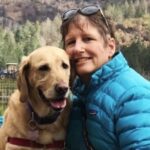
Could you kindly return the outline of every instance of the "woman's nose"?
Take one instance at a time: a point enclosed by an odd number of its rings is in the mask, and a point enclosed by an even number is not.
[[[83,44],[81,41],[76,41],[75,46],[74,44],[73,52],[76,53],[82,53],[84,51]]]

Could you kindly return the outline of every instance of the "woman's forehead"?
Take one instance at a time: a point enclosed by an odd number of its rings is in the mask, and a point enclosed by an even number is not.
[[[83,31],[87,29],[88,27],[92,25],[88,19],[87,17],[81,15],[77,15],[79,16],[75,16],[77,17],[75,18],[70,22],[69,26],[69,30],[72,30],[72,28],[77,28]]]

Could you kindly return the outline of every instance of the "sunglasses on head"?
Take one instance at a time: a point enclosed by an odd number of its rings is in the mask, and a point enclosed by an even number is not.
[[[67,20],[72,18],[72,17],[78,13],[83,14],[81,15],[89,16],[95,14],[99,11],[105,24],[111,34],[110,29],[110,28],[107,20],[105,16],[104,15],[103,11],[102,11],[101,7],[96,5],[97,6],[91,5],[91,6],[87,6],[79,9],[73,9],[67,10],[67,11],[63,13],[62,17],[62,21],[67,21]]]

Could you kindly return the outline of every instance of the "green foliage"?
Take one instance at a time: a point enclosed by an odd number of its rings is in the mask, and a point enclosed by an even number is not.
[[[3,53],[5,57],[5,61],[8,62],[16,62],[16,55],[15,54],[16,44],[13,32],[12,32],[9,30],[8,30],[5,35],[4,38],[5,44],[6,42],[4,49],[4,53]]]
[[[150,46],[146,48],[142,51],[141,52],[139,56],[140,58],[139,59],[141,63],[141,69],[144,69],[141,71],[144,71],[147,75],[150,71]]]
[[[0,28],[0,33],[1,31],[0,38],[0,67],[2,67],[6,64],[4,63],[11,62],[15,62],[15,52],[14,54],[16,44],[15,41],[14,35],[13,32],[6,28],[7,29]]]
[[[120,8],[122,9],[122,14],[124,17],[125,18],[134,17],[136,12],[135,6],[132,0],[130,1],[125,0],[124,4],[121,4]]]
[[[60,16],[58,14],[54,19],[53,21],[48,19],[44,22],[40,23],[38,22],[32,23],[29,21],[28,21],[23,25],[19,26],[16,30],[11,30],[3,28],[0,28],[0,68],[5,66],[5,64],[11,62],[15,62],[19,63],[21,60],[22,56],[27,55],[34,50],[40,46],[47,45],[52,45],[59,46],[61,39],[60,31],[59,30],[61,22]]]
[[[36,23],[32,24],[32,23],[28,21],[27,23],[22,26],[21,26],[15,31],[11,30],[7,28],[0,28],[0,33],[1,31],[0,38],[0,67],[4,67],[6,63],[13,62],[20,62],[21,57],[24,55],[26,55],[38,47],[39,47],[40,44],[39,43],[40,30],[38,29],[40,28],[38,23]]]
[[[105,11],[106,16],[110,16],[114,21],[122,22],[124,18],[122,10],[124,9],[119,6],[120,5],[110,4],[112,5],[107,5],[107,7]]]
[[[27,20],[26,24],[25,24],[18,29],[15,33],[15,37],[17,45],[17,50],[19,53],[18,57],[22,56],[23,55],[27,55],[32,51],[38,47],[39,47],[40,44],[39,43],[40,32],[39,28],[39,24],[37,23],[34,24],[28,21]]]
[[[47,20],[46,21],[41,23],[41,43],[42,41],[41,45],[52,45],[59,46],[60,40],[61,42],[61,37],[59,29],[60,29],[61,20],[59,15],[58,15],[53,19],[55,20],[51,20],[47,18]]]
[[[149,7],[148,3],[149,5],[148,1],[144,0],[136,0],[135,2],[135,6],[136,12],[135,17],[141,17],[145,14],[149,13],[148,7]]]
[[[120,21],[121,23],[124,18],[137,17],[141,17],[146,14],[149,14],[150,12],[150,3],[146,0],[125,0],[124,3],[119,3],[118,1],[117,6],[114,2],[114,4],[109,3],[107,6],[105,11],[106,15],[110,16],[116,21]]]
[[[130,1],[129,3],[128,14],[127,16],[132,18],[133,17],[135,16],[136,12],[135,6],[133,2],[134,1]],[[126,9],[126,11],[127,11],[127,10]]]
[[[124,47],[122,52],[124,53],[129,63],[129,65],[139,72],[142,73],[148,74],[150,71],[150,46],[148,47],[145,46],[139,41],[135,42],[134,42],[128,47]]]
[[[5,63],[5,60],[3,56],[4,48],[5,45],[4,40],[4,31],[1,27],[0,29],[0,34],[1,32],[0,37],[0,67],[3,67]]]

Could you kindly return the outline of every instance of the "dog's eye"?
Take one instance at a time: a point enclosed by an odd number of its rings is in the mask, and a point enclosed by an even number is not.
[[[66,69],[69,67],[68,64],[67,64],[63,62],[62,65],[63,68]]]
[[[43,65],[41,66],[40,66],[38,70],[41,71],[48,71],[50,69],[48,65]]]

